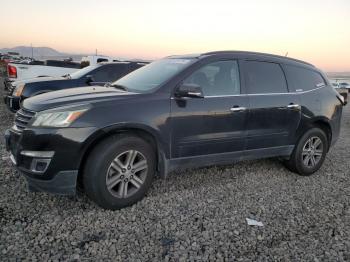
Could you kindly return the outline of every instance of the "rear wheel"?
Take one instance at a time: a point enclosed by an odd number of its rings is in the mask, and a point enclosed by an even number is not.
[[[328,147],[328,142],[327,137],[323,130],[319,128],[312,128],[303,135],[298,142],[295,147],[290,159],[285,162],[286,166],[292,171],[305,176],[310,175],[317,171],[322,165],[325,159],[327,153]]]
[[[155,153],[151,145],[142,139],[136,136],[118,135],[105,140],[96,147],[87,159],[84,171],[83,178],[84,187],[87,194],[92,200],[102,207],[108,209],[119,209],[133,204],[142,199],[152,183],[153,177],[156,170],[156,160]]]

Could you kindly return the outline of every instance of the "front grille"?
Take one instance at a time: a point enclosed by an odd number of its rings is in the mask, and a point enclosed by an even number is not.
[[[15,118],[15,124],[14,126],[17,131],[21,131],[25,129],[27,127],[28,123],[33,117],[35,114],[35,112],[31,111],[21,108],[21,109],[17,111]]]

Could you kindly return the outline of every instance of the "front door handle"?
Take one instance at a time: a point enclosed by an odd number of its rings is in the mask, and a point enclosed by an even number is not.
[[[287,105],[287,108],[292,109],[300,109],[300,105],[291,103],[292,104]]]
[[[234,112],[241,112],[246,110],[246,108],[244,107],[235,106],[229,109],[231,110],[229,111]]]

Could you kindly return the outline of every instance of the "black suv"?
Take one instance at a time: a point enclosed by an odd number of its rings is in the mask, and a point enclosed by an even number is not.
[[[86,67],[71,74],[60,77],[44,77],[29,79],[30,80],[19,81],[14,89],[10,89],[8,95],[4,97],[4,101],[11,112],[16,112],[20,107],[20,103],[26,98],[52,91],[54,91],[76,87],[83,87],[89,85],[103,85],[110,82],[115,81],[129,73],[141,67],[147,63],[143,62],[138,62],[113,62],[100,63]]]
[[[339,136],[343,102],[342,98],[333,88],[324,74],[310,64],[289,58],[266,54],[232,51],[222,51],[196,55],[174,56],[156,61],[133,72],[106,87],[97,86],[52,92],[26,99],[16,116],[14,126],[6,132],[7,149],[11,152],[11,159],[18,169],[27,179],[30,190],[50,192],[60,194],[75,194],[77,184],[81,184],[87,195],[99,205],[109,209],[118,209],[132,204],[143,198],[157,173],[163,176],[178,168],[205,166],[230,163],[241,160],[274,157],[280,157],[289,169],[301,175],[310,175],[320,168],[330,147],[335,143]]]

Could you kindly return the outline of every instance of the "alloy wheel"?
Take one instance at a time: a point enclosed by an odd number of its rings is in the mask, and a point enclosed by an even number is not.
[[[311,168],[315,167],[318,164],[322,157],[324,148],[322,140],[318,137],[315,136],[310,138],[305,142],[302,152],[302,159],[303,163],[306,167]]]
[[[120,198],[128,198],[139,190],[144,183],[146,179],[148,166],[147,161],[144,155],[136,150],[129,150],[120,154],[113,160],[108,169],[106,176],[106,185],[109,192],[114,196]]]

